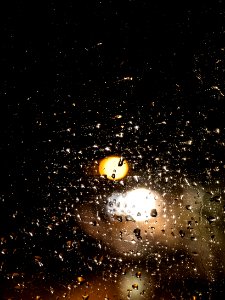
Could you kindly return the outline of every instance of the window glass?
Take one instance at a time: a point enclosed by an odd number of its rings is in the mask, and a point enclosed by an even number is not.
[[[223,27],[224,10],[220,0],[210,5],[198,3],[194,5],[131,0],[119,5],[112,1],[67,1],[58,6],[55,0],[42,6],[18,4],[8,11],[4,27],[2,47],[4,51],[2,62],[5,78],[2,84],[2,94],[8,102],[9,122],[3,134],[8,146],[2,162],[3,176],[1,191],[1,258],[0,263],[1,279],[0,288],[3,299],[87,299],[91,300],[148,299],[222,299],[225,295],[225,181],[225,122],[224,101],[225,39]],[[9,174],[9,181],[5,179],[5,173]]]

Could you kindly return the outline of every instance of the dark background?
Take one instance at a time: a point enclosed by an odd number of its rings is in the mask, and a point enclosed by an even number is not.
[[[61,248],[66,239],[74,238],[73,228],[77,226],[73,217],[67,217],[65,222],[60,221],[66,213],[66,208],[72,212],[74,199],[93,192],[89,187],[83,193],[81,185],[88,183],[84,166],[110,153],[122,154],[133,161],[133,174],[147,174],[150,167],[154,180],[153,184],[162,189],[162,183],[157,175],[165,164],[173,176],[179,171],[188,177],[204,184],[224,183],[225,125],[224,117],[225,69],[225,13],[223,1],[134,1],[64,1],[60,5],[51,0],[42,5],[38,2],[19,1],[9,4],[3,15],[1,29],[1,49],[0,66],[3,77],[0,88],[2,120],[5,114],[5,102],[8,106],[7,123],[2,122],[2,141],[1,228],[3,259],[1,269],[4,281],[11,272],[31,274],[35,279],[41,271],[33,261],[34,255],[40,255],[45,262],[41,272],[48,278],[71,277],[71,272],[85,266],[85,255],[83,261],[71,264],[72,258],[80,253],[75,248],[62,263],[54,255],[54,251]],[[53,222],[54,217],[59,220],[59,226],[49,236],[46,232],[46,227]],[[115,135],[120,125],[124,126],[124,138],[118,139]],[[140,128],[130,130],[130,121]],[[78,229],[75,240],[79,240],[82,233]],[[116,115],[123,115],[117,120]],[[106,147],[112,148],[108,153]]]

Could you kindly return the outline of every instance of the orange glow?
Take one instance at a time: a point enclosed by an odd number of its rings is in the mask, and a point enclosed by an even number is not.
[[[119,156],[110,156],[101,160],[99,166],[99,172],[101,176],[106,176],[108,179],[113,180],[120,180],[126,176],[128,172],[128,168],[129,169],[127,161],[123,158]]]

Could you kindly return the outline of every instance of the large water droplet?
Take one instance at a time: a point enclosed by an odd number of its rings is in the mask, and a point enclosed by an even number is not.
[[[157,217],[157,210],[156,209],[152,209],[150,214],[152,218],[153,217]]]

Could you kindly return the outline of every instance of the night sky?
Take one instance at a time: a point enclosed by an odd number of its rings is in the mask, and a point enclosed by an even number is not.
[[[225,237],[225,16],[224,2],[216,0],[209,3],[202,1],[140,1],[136,0],[112,1],[63,1],[59,4],[53,0],[43,4],[31,1],[18,1],[4,9],[0,28],[1,38],[0,68],[3,76],[0,85],[2,121],[1,146],[0,231],[1,246],[0,271],[0,288],[3,299],[128,299],[218,299],[225,296],[225,261],[224,257]],[[168,243],[156,233],[150,232],[155,225],[163,231],[161,205],[156,223],[146,229],[146,235],[150,234],[151,248],[144,238],[140,239],[128,221],[109,221],[104,208],[108,197],[114,193],[122,193],[141,187],[153,190],[163,198],[163,204],[170,213],[168,217]],[[100,159],[111,155],[125,156],[131,169],[123,181],[109,181],[96,172]],[[110,228],[119,234],[125,229],[132,234],[143,252],[140,259],[126,256],[116,242],[117,236],[110,233]],[[141,276],[135,276],[137,270],[142,272],[142,287],[137,290],[132,279],[139,280]],[[92,231],[84,221],[93,215]],[[172,211],[177,221],[174,232],[172,228]],[[107,242],[102,235],[105,231],[109,237]],[[196,239],[196,251],[190,244]],[[6,114],[5,102],[7,105],[7,121],[3,121]],[[161,265],[155,257],[161,256]],[[116,284],[116,278],[121,283],[122,287]]]

